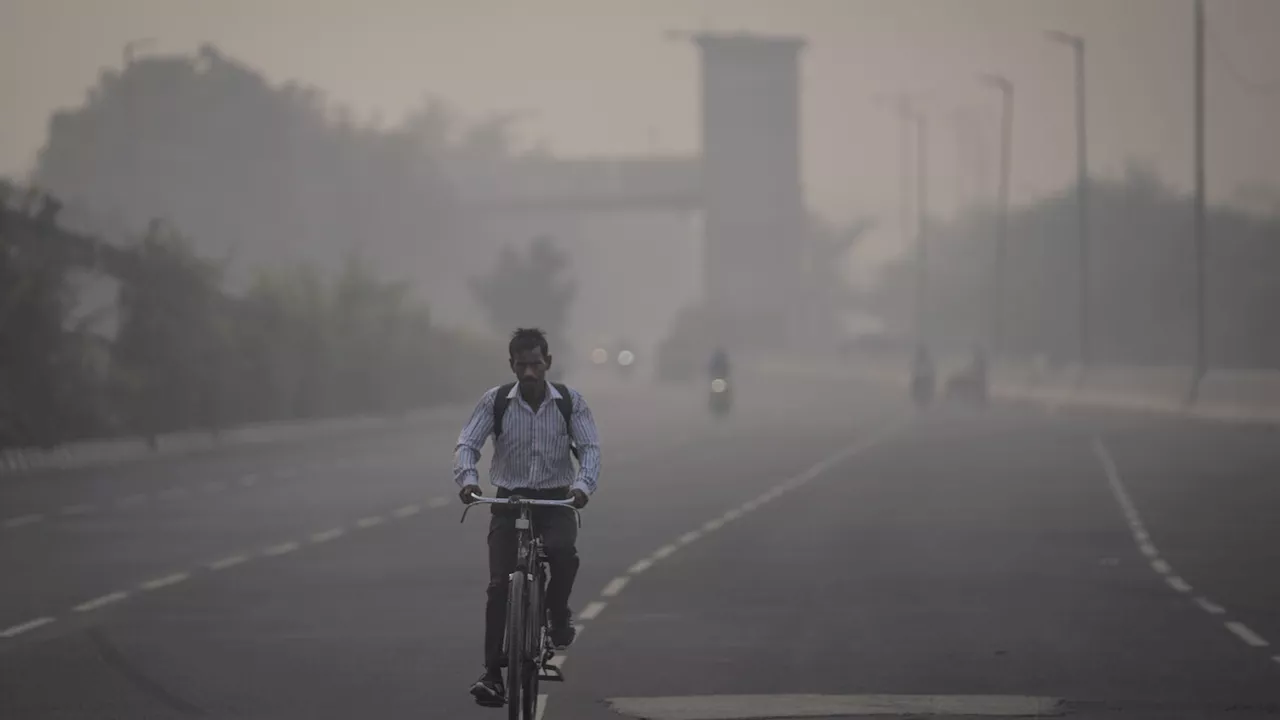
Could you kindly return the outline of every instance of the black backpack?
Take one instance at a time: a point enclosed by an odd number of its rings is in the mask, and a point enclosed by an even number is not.
[[[571,454],[580,462],[580,452],[573,437],[571,417],[573,412],[573,401],[567,385],[556,383],[551,383],[561,396],[555,401],[564,419],[566,431],[569,437]],[[510,401],[509,394],[517,383],[509,383],[501,386],[497,389],[494,399],[493,410],[493,434],[495,439],[501,435],[503,418]]]

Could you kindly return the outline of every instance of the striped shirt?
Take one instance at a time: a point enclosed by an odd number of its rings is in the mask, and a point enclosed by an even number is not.
[[[562,395],[548,382],[547,395],[536,412],[520,395],[518,385],[511,387],[501,436],[494,439],[494,455],[490,470],[490,483],[499,488],[548,489],[570,487],[592,494],[596,490],[601,458],[597,429],[590,410],[581,394],[571,389],[573,438],[580,451],[580,468],[575,472],[563,415],[556,402]],[[454,477],[459,487],[479,484],[477,466],[485,441],[492,435],[494,400],[499,388],[492,388],[484,394],[460,434],[455,451]]]

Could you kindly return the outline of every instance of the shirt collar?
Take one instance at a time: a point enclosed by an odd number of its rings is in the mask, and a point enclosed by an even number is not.
[[[548,396],[554,400],[561,400],[562,396],[553,383],[547,382],[547,386]],[[519,383],[517,382],[511,388],[507,395],[507,399],[515,399],[519,393]]]

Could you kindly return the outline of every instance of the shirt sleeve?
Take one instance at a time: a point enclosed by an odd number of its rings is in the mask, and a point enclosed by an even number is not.
[[[597,488],[601,464],[601,452],[597,428],[591,410],[582,395],[576,391],[571,391],[573,400],[573,412],[571,416],[574,440],[580,452],[578,475],[571,488],[582,490],[589,495],[593,494]]]
[[[455,449],[454,478],[459,488],[469,485],[480,485],[477,468],[484,444],[493,431],[493,411],[497,387],[486,392],[481,398],[459,436]]]

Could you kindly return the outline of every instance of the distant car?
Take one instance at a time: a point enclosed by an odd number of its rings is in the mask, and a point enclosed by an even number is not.
[[[628,376],[632,374],[638,358],[636,353],[627,342],[611,342],[598,344],[591,352],[591,362],[597,366],[613,365],[621,375]]]

